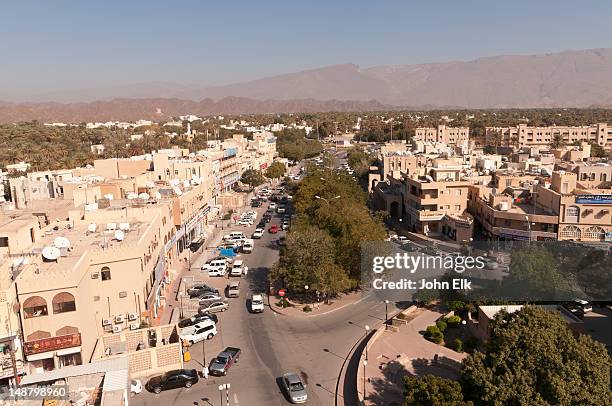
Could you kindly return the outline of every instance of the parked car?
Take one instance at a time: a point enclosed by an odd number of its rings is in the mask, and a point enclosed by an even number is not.
[[[226,234],[223,238],[223,240],[228,240],[234,237],[245,237],[244,233],[241,231],[233,231],[228,234]]]
[[[287,230],[289,227],[289,222],[285,220],[286,221],[283,221],[281,226],[282,230]]]
[[[181,340],[187,341],[191,345],[199,342],[205,339],[211,340],[217,333],[216,324],[211,320],[205,320],[201,322],[192,326],[186,327],[180,330],[179,336]]]
[[[269,205],[269,208],[273,210],[276,209],[277,205],[275,202],[271,202]]]
[[[230,276],[240,276],[243,274],[245,265],[244,264],[242,260],[235,260],[230,270]]]
[[[141,381],[138,379],[132,379],[130,382],[130,392],[134,394],[138,394],[141,393],[143,388],[142,385]]]
[[[278,233],[279,229],[277,225],[273,224],[269,229],[269,233],[274,234]]]
[[[253,225],[253,220],[249,218],[245,218],[240,220],[236,223],[239,225],[246,226],[248,227]]]
[[[222,312],[226,311],[229,307],[229,303],[223,301],[219,301],[217,302],[213,302],[206,305],[202,306],[198,309],[198,313],[201,314],[208,314],[213,313]]]
[[[305,386],[301,379],[299,375],[295,373],[285,373],[282,378],[283,387],[292,403],[305,403],[307,400],[307,394]]]
[[[254,239],[258,239],[262,237],[264,233],[265,222],[262,228],[260,223],[252,235],[253,240]]]
[[[227,371],[237,362],[241,353],[241,349],[234,347],[227,347],[214,358],[211,362],[209,367],[209,371],[211,375],[218,376],[222,376],[227,375]]]
[[[256,313],[260,313],[264,311],[264,307],[263,296],[259,294],[253,294],[250,301],[250,308],[251,312]]]
[[[178,326],[179,328],[183,328],[192,326],[206,320],[210,320],[216,323],[218,322],[218,318],[217,315],[213,314],[207,314],[205,315],[197,314],[193,316],[179,321]]]
[[[205,289],[201,289],[203,290],[192,291],[189,296],[190,299],[199,299],[206,295],[219,295],[218,289],[211,290]]]
[[[193,294],[197,294],[204,291],[213,292],[217,292],[218,294],[218,289],[215,288],[208,285],[204,283],[196,283],[187,289],[187,294],[191,296]]]
[[[277,213],[282,214],[283,214],[287,211],[286,210],[285,206],[282,205],[277,208]]]
[[[163,390],[172,389],[182,387],[188,388],[199,381],[198,375],[196,369],[179,369],[166,372],[162,375],[155,376],[149,379],[146,385],[147,390],[155,393],[159,393]]]
[[[573,302],[582,309],[584,313],[591,312],[592,310],[592,306],[588,301],[581,299],[574,299],[574,301]]]
[[[235,298],[239,297],[239,281],[233,281],[228,284],[227,289],[227,297],[231,298]]]
[[[272,217],[270,216],[272,215],[264,215],[262,218],[265,223],[270,223]]]
[[[215,293],[209,292],[205,292],[195,298],[193,298],[198,300],[200,306],[206,303],[222,300],[221,296]]]

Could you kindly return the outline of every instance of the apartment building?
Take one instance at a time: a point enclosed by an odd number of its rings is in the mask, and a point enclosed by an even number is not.
[[[513,127],[485,127],[485,137],[487,145],[498,145],[510,147],[548,146],[556,140],[559,140],[566,144],[570,144],[578,142],[596,143],[603,147],[612,147],[612,127],[605,123],[599,123],[586,126],[562,126],[532,127],[523,123]]]
[[[435,142],[442,143],[453,146],[459,146],[469,140],[469,127],[448,127],[442,124],[437,126],[437,128],[416,128],[414,139],[416,141],[429,142],[433,143]]]
[[[142,323],[153,323],[160,304],[159,289],[155,287],[164,279],[164,268],[159,265],[165,244],[173,235],[172,213],[170,205],[159,205],[140,207],[116,206],[101,210],[86,211],[82,208],[73,210],[69,221],[56,222],[41,230],[40,236],[29,248],[10,255],[19,261],[4,261],[0,266],[1,273],[12,274],[22,328],[23,352],[27,372],[31,373],[90,362],[99,337],[106,333],[139,328]],[[21,234],[26,240],[21,246],[26,246],[29,238]]]
[[[471,217],[467,212],[467,202],[468,188],[472,183],[464,177],[460,163],[456,160],[436,160],[432,168],[428,168],[426,176],[415,176],[405,179],[404,205],[406,210],[405,219],[407,225],[414,231],[430,236],[448,235],[454,239],[460,240],[469,239],[472,233],[473,221]],[[444,219],[452,216],[452,221]]]

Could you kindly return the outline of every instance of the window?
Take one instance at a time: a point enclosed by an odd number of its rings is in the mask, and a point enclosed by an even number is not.
[[[0,237],[0,247],[8,247],[8,237]]]
[[[31,318],[45,316],[48,314],[47,305],[45,299],[39,296],[32,296],[25,300],[23,304],[24,318]]]
[[[67,292],[61,292],[54,296],[52,301],[53,313],[55,314],[74,311],[76,310],[75,299],[73,295]]]
[[[603,241],[605,238],[605,230],[602,228],[598,226],[592,226],[587,229],[584,233],[584,238],[589,239]]]
[[[127,297],[127,291],[123,291],[119,292],[119,298],[123,298]]]
[[[101,273],[102,281],[112,280],[111,279],[111,277],[110,268],[106,267],[104,267],[101,269]]]
[[[579,208],[575,206],[571,206],[566,209],[566,216],[569,217],[578,217],[579,215]]]

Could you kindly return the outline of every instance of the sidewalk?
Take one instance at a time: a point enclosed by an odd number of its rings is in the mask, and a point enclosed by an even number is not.
[[[441,317],[442,313],[422,308],[418,308],[411,314],[414,318],[405,325],[400,326],[397,332],[382,329],[377,332],[368,344],[366,352],[367,365],[360,364],[357,379],[357,391],[362,394],[365,382],[366,405],[387,405],[395,401],[402,405],[403,376],[414,375],[418,376],[430,374],[450,379],[457,379],[461,366],[461,362],[468,354],[458,353],[450,349],[426,340],[420,332],[425,330],[427,326],[435,324],[436,320]]]
[[[326,304],[321,301],[320,303],[315,302],[313,303],[295,303],[288,301],[295,306],[285,308],[275,305],[281,300],[271,296],[269,297],[271,310],[279,314],[292,317],[314,317],[328,314],[346,307],[360,302],[364,297],[361,292],[352,292],[350,293],[341,295],[337,298],[330,301],[330,304]],[[305,306],[309,306],[313,311],[307,312],[303,310]]]

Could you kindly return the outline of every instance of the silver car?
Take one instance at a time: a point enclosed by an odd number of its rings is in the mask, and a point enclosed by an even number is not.
[[[209,304],[201,305],[198,310],[199,314],[206,314],[226,311],[229,307],[229,304],[226,302],[220,301],[216,301]]]
[[[291,402],[295,404],[300,403],[305,403],[307,400],[307,395],[305,386],[302,381],[299,375],[295,373],[288,373],[283,375],[282,380],[284,388]]]

